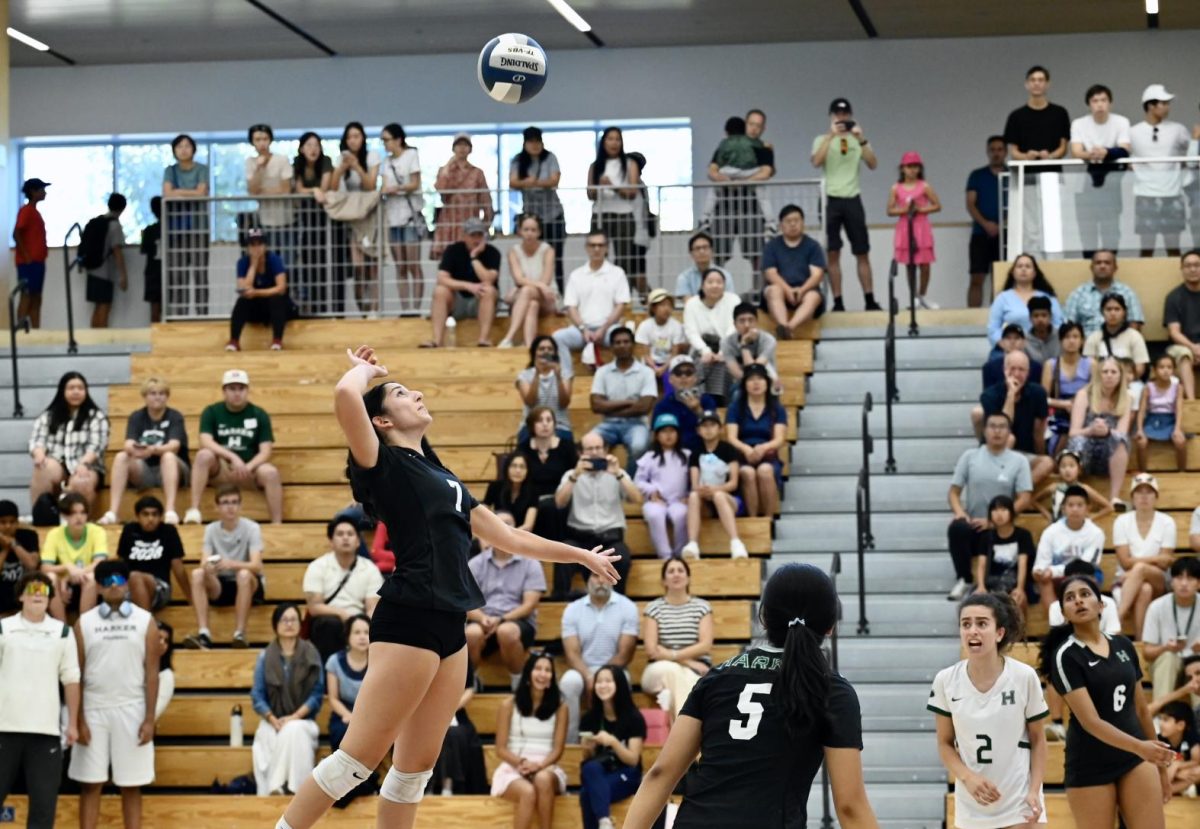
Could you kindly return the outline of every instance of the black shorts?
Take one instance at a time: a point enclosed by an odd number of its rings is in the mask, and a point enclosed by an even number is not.
[[[520,641],[525,649],[529,649],[534,643],[536,636],[536,628],[526,617],[521,619],[511,620],[511,623],[516,624],[520,631]],[[497,636],[493,633],[485,642],[482,654],[486,657],[498,651],[499,645]]]
[[[218,582],[220,586],[220,591],[217,597],[209,602],[214,606],[229,606],[234,604],[236,600],[237,588],[236,578],[218,577]],[[253,595],[253,605],[263,604],[264,598],[263,577],[257,576],[257,586]]]
[[[383,599],[377,605],[370,624],[370,641],[397,644],[433,651],[441,660],[456,653],[466,646],[465,628],[466,620],[465,612],[417,608],[399,604]]]
[[[1142,235],[1153,235],[1157,234],[1174,235],[1182,233],[1186,220],[1186,208],[1183,196],[1167,197],[1157,197],[1135,196],[1135,233]]]
[[[144,275],[144,282],[143,301],[154,304],[162,304],[162,273],[161,266],[151,267],[148,266],[145,270]]]
[[[844,227],[853,255],[866,255],[870,249],[869,238],[863,205],[860,196],[850,197],[835,197],[829,196],[827,200],[826,220],[827,224],[827,251],[839,251],[842,247],[841,231]]]
[[[994,263],[1000,260],[1000,236],[990,237],[985,233],[971,235],[969,245],[969,274],[990,274]]]
[[[819,319],[828,310],[824,293],[821,289],[817,289],[820,297],[820,301],[814,313],[813,319]],[[766,291],[764,290],[760,298],[759,306],[761,310],[769,315],[770,311],[766,297]],[[785,306],[788,312],[794,312],[798,306],[785,299]]]
[[[86,284],[86,301],[98,304],[112,304],[114,295],[114,285],[112,281],[88,274]]]
[[[1140,757],[1115,749],[1103,752],[1101,757],[1077,758],[1069,755],[1073,754],[1068,745],[1064,777],[1064,787],[1070,789],[1113,784],[1144,762]]]

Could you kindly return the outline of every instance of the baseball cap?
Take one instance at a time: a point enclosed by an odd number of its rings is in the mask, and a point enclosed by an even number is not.
[[[239,369],[231,369],[224,372],[222,382],[222,387],[234,384],[249,385],[249,377],[246,371]]]
[[[647,298],[647,308],[651,307],[660,301],[672,298],[670,294],[665,288],[654,288],[649,294]]]
[[[768,370],[765,365],[758,363],[752,363],[744,368],[743,380],[752,377],[759,377],[770,380],[770,375]]]
[[[1026,336],[1023,328],[1020,324],[1014,323],[1009,323],[1002,329],[1002,338],[1006,337],[1011,334],[1016,334],[1023,338]]]
[[[900,162],[901,166],[912,165],[923,165],[923,160],[919,153],[915,151],[908,151],[903,154]]]
[[[845,98],[840,97],[834,99],[831,103],[829,109],[830,114],[841,112],[852,112],[852,108],[850,102]]]
[[[247,242],[261,241],[265,242],[265,232],[260,228],[255,227],[248,230],[246,234]]]
[[[1151,84],[1145,88],[1142,94],[1142,103],[1153,101],[1171,101],[1175,96],[1167,91],[1164,85],[1160,84]]]
[[[31,193],[39,190],[43,190],[51,184],[38,178],[30,178],[24,182],[22,189],[23,194],[27,196]]]
[[[1150,488],[1157,494],[1160,492],[1156,478],[1152,474],[1146,473],[1140,473],[1133,478],[1130,489],[1131,494],[1140,486],[1146,486]]]
[[[694,366],[694,361],[688,354],[680,354],[673,357],[668,364],[668,373],[673,373],[679,366],[688,365]]]
[[[720,425],[722,421],[719,412],[713,409],[709,409],[702,412],[698,419],[698,425],[707,422],[714,422]]]
[[[465,132],[460,132],[455,135],[452,143],[452,147],[463,141],[473,148],[473,143],[470,135]]]
[[[653,426],[653,430],[656,432],[661,429],[667,427],[674,427],[678,429],[680,423],[674,414],[667,412],[663,412],[654,419]]]
[[[465,234],[486,233],[488,225],[483,220],[476,217],[471,217],[465,221],[463,226]]]

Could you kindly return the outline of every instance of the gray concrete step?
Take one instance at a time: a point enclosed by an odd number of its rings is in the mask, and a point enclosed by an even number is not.
[[[25,449],[29,434],[28,429],[21,444],[21,449],[16,451],[8,451],[0,453],[0,487],[17,487],[28,486],[32,472],[32,461]]]
[[[77,371],[83,374],[90,385],[104,385],[112,383],[128,383],[130,379],[129,351],[112,351],[105,353],[79,354],[75,355],[55,354],[42,356],[25,354],[18,349],[19,358],[18,371],[22,390],[39,386],[55,387],[61,376],[68,371]],[[12,388],[11,368],[0,363],[0,388]]]
[[[900,783],[874,782],[867,774],[867,795],[882,829],[942,829],[944,817],[944,798],[947,788],[945,782]],[[821,829],[822,801],[820,778],[819,774],[814,781],[807,805],[808,829]],[[831,814],[833,809],[831,797]]]
[[[912,639],[895,637],[873,624],[874,633],[870,636],[858,637],[839,637],[838,644],[839,672],[860,689],[874,683],[929,684],[938,672],[959,659],[959,645],[957,637]],[[850,597],[843,592],[844,613],[848,619],[852,608]],[[897,660],[897,654],[903,652],[903,660]],[[870,619],[871,604],[867,612]],[[943,602],[949,608],[951,603]]]
[[[108,344],[77,344],[77,355],[91,355],[139,353],[149,353],[151,348],[149,343],[112,343]],[[66,344],[47,345],[41,344],[33,345],[25,343],[22,337],[18,335],[17,349],[19,357],[32,356],[58,356],[67,355],[67,348]],[[10,352],[8,339],[6,337],[0,345],[0,360],[8,359]]]
[[[821,332],[821,342],[840,340],[867,339],[883,340],[886,332],[886,323],[873,327],[824,327]],[[987,331],[986,325],[948,325],[940,326],[925,325],[920,328],[919,339],[930,339],[985,336]],[[897,319],[896,338],[898,342],[911,339],[908,334],[908,315],[907,306],[902,303],[907,300],[901,300],[903,307]],[[886,304],[886,294],[879,300]]]
[[[908,594],[870,594],[866,600],[866,615],[870,632],[861,636],[882,635],[897,637],[934,637],[957,635],[958,621],[954,603],[947,601],[942,594],[923,593],[918,595]],[[859,613],[857,595],[845,592],[842,596],[843,604],[843,620],[839,627],[839,636],[845,639],[860,636],[857,632]]]
[[[969,437],[973,434],[969,417],[972,401],[947,403],[894,403],[893,408],[893,435],[907,438],[928,437]],[[858,439],[861,435],[861,398],[854,403],[827,405],[807,405],[799,412],[799,433],[805,439]],[[881,397],[868,416],[868,427],[877,444],[882,442],[886,434],[886,410]]]
[[[970,369],[924,370],[905,370],[897,372],[897,386],[902,403],[976,402],[983,388],[979,368]],[[880,370],[867,371],[840,371],[814,375],[809,381],[805,405],[849,403],[861,404],[865,392],[871,392],[877,405],[882,405],[885,385],[884,373]]]
[[[986,338],[979,336],[964,337],[914,338],[898,338],[896,342],[897,367],[902,370],[915,368],[976,369],[983,364],[990,349]],[[854,370],[883,370],[885,363],[885,340],[881,339],[822,341],[816,345],[814,367],[815,372]]]
[[[924,683],[869,684],[862,683],[856,686],[862,712],[864,730],[891,732],[918,732],[927,733],[935,730],[934,721],[925,707],[929,691],[929,685]]]
[[[855,515],[851,513],[824,515],[785,515],[776,521],[773,551],[777,553],[796,552],[826,552],[855,550],[857,545]],[[877,549],[926,552],[946,550],[946,528],[949,516],[942,513],[877,513],[872,514],[872,527]]]
[[[26,418],[30,420],[48,407],[55,393],[58,377],[50,385],[28,386],[22,373],[20,395]],[[0,388],[0,424],[11,418],[14,400],[10,373],[9,378],[10,384]],[[93,384],[89,376],[89,392],[96,404],[107,411],[108,405],[108,391],[106,386]],[[5,370],[0,366],[0,373]]]
[[[872,474],[869,481],[873,512],[947,511],[948,477],[943,474],[898,474]],[[856,475],[794,476],[788,480],[785,499],[781,507],[783,513],[854,512],[858,479]]]
[[[869,550],[864,553],[864,569],[868,593],[929,594],[941,594],[953,587],[954,575],[947,552],[912,552],[892,550]],[[806,563],[828,570],[830,563],[830,554],[826,552],[814,553],[775,553],[767,563],[768,577],[777,568],[789,563]],[[842,573],[837,576],[837,587],[845,602],[858,591],[858,572],[856,551],[849,551],[842,556]]]
[[[802,438],[792,445],[790,460],[791,477],[810,475],[856,475],[862,464],[862,444],[859,438],[820,440],[808,440],[801,429]],[[972,437],[916,438],[894,437],[893,450],[898,471],[907,474],[938,474],[949,475],[963,452],[978,445]],[[887,442],[881,435],[874,439],[874,450],[870,458],[870,466],[873,472],[884,473],[887,456]]]

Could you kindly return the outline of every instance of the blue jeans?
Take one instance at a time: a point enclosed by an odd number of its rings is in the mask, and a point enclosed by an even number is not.
[[[641,781],[642,773],[636,766],[625,766],[614,772],[607,772],[599,760],[591,760],[584,763],[581,768],[581,788],[579,796],[584,829],[596,829],[600,818],[609,817],[611,804],[625,799],[635,794]]]
[[[595,427],[595,431],[602,436],[606,444],[611,447],[622,445],[626,448],[628,457],[626,469],[630,475],[636,474],[636,461],[648,448],[650,441],[650,430],[642,418],[605,418]]]

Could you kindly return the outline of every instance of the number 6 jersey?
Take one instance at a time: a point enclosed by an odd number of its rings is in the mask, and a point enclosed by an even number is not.
[[[780,680],[781,649],[765,646],[750,649],[714,668],[695,685],[679,714],[701,720],[701,760],[688,776],[683,804],[674,825],[676,829],[723,829],[752,826],[756,829],[804,829],[807,824],[807,802],[813,780],[824,758],[824,747],[862,749],[861,717],[857,695],[847,679],[833,675],[825,711],[813,711],[818,721],[828,721],[821,731],[795,742],[788,737],[784,712],[772,690]]]
[[[1014,659],[1005,657],[1001,674],[986,693],[980,692],[968,676],[966,659],[939,672],[934,679],[927,708],[935,714],[951,718],[959,756],[969,769],[987,778],[1000,792],[1000,799],[988,807],[976,801],[963,781],[955,781],[955,826],[961,829],[996,829],[1027,823],[1029,811],[1024,802],[1029,791],[1030,751],[1027,723],[1046,717],[1049,713],[1036,670]],[[1043,802],[1043,811],[1039,822],[1047,823]]]

